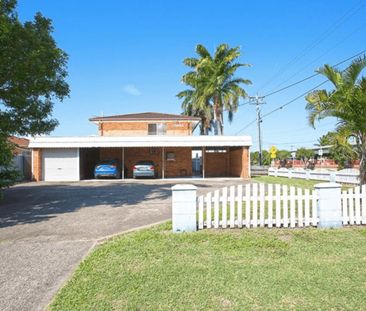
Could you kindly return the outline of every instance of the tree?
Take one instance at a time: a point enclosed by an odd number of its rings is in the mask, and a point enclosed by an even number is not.
[[[291,158],[291,152],[286,150],[278,150],[276,156],[279,160],[288,160],[286,159]]]
[[[336,132],[328,132],[328,133],[322,136],[318,139],[318,145],[321,146],[328,146],[333,144],[334,143],[334,139],[336,134]]]
[[[338,119],[338,123],[336,129],[337,135],[346,139],[354,137],[356,141],[356,151],[360,161],[360,183],[363,184],[366,182],[366,92],[366,77],[360,77],[362,71],[366,66],[366,56],[354,60],[343,72],[328,65],[321,68],[318,72],[329,80],[335,88],[329,91],[324,89],[311,92],[306,97],[309,122],[314,128],[316,121],[329,117],[334,117]]]
[[[191,116],[199,117],[201,118],[200,131],[200,135],[207,135],[211,130],[213,115],[212,111],[212,107],[208,99],[204,100],[198,96],[199,91],[198,82],[198,76],[190,76],[186,78],[186,81],[184,82],[192,88],[183,91],[177,94],[178,99],[183,99],[182,106],[183,114]]]
[[[302,147],[298,149],[297,148],[296,155],[296,159],[301,160],[306,162],[307,161],[313,158],[314,158],[314,151],[311,149],[309,149]]]
[[[266,150],[263,150],[262,153],[262,164],[265,165],[270,165],[271,163],[270,153]],[[251,161],[251,164],[255,165],[259,165],[259,152],[257,151],[253,152],[252,151],[250,157]]]
[[[58,123],[51,116],[55,100],[63,100],[69,93],[69,87],[65,80],[67,73],[66,69],[67,55],[62,50],[58,48],[52,36],[53,30],[51,20],[44,17],[39,13],[36,14],[33,21],[21,22],[15,10],[17,0],[0,0],[0,148],[0,189],[12,184],[15,179],[15,172],[11,165],[12,161],[12,146],[6,139],[12,135],[35,135],[47,133],[53,130]]]
[[[250,80],[239,78],[235,76],[238,68],[249,65],[236,62],[240,55],[239,47],[231,48],[226,44],[220,44],[216,49],[214,55],[211,55],[207,49],[202,45],[197,45],[196,50],[198,58],[186,58],[183,63],[194,70],[182,76],[182,81],[190,88],[178,94],[178,98],[184,98],[183,105],[184,112],[202,116],[202,122],[207,122],[206,129],[212,119],[215,135],[223,135],[223,113],[225,109],[228,113],[229,122],[231,122],[234,114],[237,110],[240,98],[245,98],[247,95],[245,91],[241,86],[243,84],[251,84]],[[185,109],[189,102],[190,109]]]
[[[338,164],[338,168],[341,169],[351,166],[353,162],[357,159],[357,154],[354,149],[349,142],[347,138],[337,134],[336,132],[328,132],[327,134],[322,136],[318,141],[321,146],[325,146],[327,145],[331,146],[329,149],[329,158],[334,160]]]

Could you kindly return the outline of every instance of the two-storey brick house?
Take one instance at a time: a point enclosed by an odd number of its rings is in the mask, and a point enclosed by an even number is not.
[[[150,160],[154,162],[160,178],[191,177],[198,174],[203,177],[249,177],[249,147],[251,143],[251,138],[247,136],[201,136],[193,135],[194,130],[199,124],[200,118],[188,116],[148,112],[143,113],[96,117],[89,119],[98,126],[98,136],[82,137],[37,137],[31,140],[30,145],[33,151],[32,169],[35,180],[58,181],[89,179],[93,177],[94,166],[101,160],[116,159],[121,163],[122,178],[132,178],[132,168],[139,160]],[[193,173],[192,166],[192,150],[200,150],[202,155],[200,170]]]

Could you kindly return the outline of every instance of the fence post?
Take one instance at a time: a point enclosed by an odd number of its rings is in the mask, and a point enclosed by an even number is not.
[[[318,228],[336,228],[342,226],[342,221],[341,198],[341,185],[336,183],[319,183],[314,186],[317,191],[318,197],[318,201],[317,210],[319,219]]]
[[[334,172],[330,172],[330,177],[329,175],[330,180],[328,180],[332,183],[335,183],[336,181],[336,172],[332,171]]]
[[[191,232],[197,230],[197,222],[196,197],[197,187],[193,185],[189,184],[177,184],[172,187],[172,216],[173,232]]]

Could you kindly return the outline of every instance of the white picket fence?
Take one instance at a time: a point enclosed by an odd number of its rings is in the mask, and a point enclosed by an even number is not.
[[[219,228],[266,227],[299,227],[316,226],[318,222],[317,211],[317,196],[315,191],[296,187],[276,184],[260,184],[254,183],[252,184],[241,185],[226,187],[206,194],[198,197],[198,228]]]
[[[338,171],[316,170],[293,169],[281,168],[280,169],[274,168],[268,168],[268,176],[303,179],[323,181],[334,181],[339,183],[354,184],[359,184],[359,169],[346,169]]]
[[[357,225],[366,224],[366,185],[356,186],[358,187],[348,189],[348,191],[342,191],[341,197],[342,199],[342,209],[343,225]]]

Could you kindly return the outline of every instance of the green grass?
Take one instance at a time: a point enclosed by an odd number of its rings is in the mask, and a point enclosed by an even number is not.
[[[281,184],[290,186],[294,186],[306,189],[313,189],[315,184],[321,183],[318,181],[302,179],[291,179],[283,177],[265,176],[256,176],[258,177],[253,177],[252,180],[261,183]]]
[[[153,228],[121,236],[108,241],[95,249],[79,267],[69,282],[58,294],[50,306],[50,310],[290,310],[364,310],[366,293],[366,229],[357,227],[334,230],[306,229],[300,230],[279,229],[205,230],[190,234],[172,234],[170,223]]]

